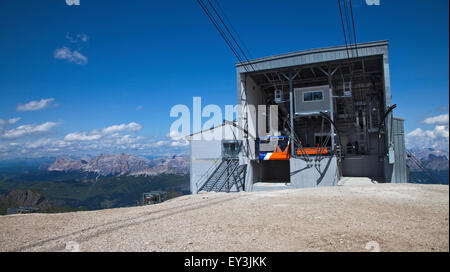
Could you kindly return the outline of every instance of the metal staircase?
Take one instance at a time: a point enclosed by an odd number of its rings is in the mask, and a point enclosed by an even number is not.
[[[204,191],[209,192],[213,191],[218,192],[222,192],[239,191],[243,190],[246,169],[246,165],[239,165],[239,160],[236,158],[223,158],[219,165],[213,171],[199,187],[198,191]]]

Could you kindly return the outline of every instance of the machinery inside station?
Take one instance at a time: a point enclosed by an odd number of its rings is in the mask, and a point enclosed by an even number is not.
[[[249,73],[247,79],[247,90],[252,92],[253,101],[260,104],[278,106],[278,131],[282,134],[277,137],[260,137],[257,156],[261,159],[260,181],[288,182],[290,173],[288,157],[297,157],[315,161],[332,156],[338,157],[342,176],[363,176],[383,181],[383,167],[380,161],[386,151],[384,132],[380,127],[384,120],[385,114],[383,62],[382,56],[372,56],[361,58],[353,58],[347,60]],[[290,123],[290,90],[293,90],[293,124]],[[293,145],[289,156],[279,156],[280,153],[285,152],[286,144]],[[268,111],[265,118],[271,118]]]

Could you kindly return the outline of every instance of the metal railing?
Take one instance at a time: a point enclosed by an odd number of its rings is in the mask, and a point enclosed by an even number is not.
[[[239,159],[235,158],[224,158],[219,165],[217,165],[215,170],[204,175],[201,182],[197,183],[202,185],[197,187],[197,192],[201,191],[212,192],[210,191],[223,192],[229,192],[235,184],[238,191],[244,190],[244,186],[245,172],[247,165],[239,165]],[[203,181],[204,177],[207,179]]]
[[[219,167],[223,162],[224,161],[223,158],[218,158],[220,159],[216,159],[206,172],[203,173],[200,178],[196,183],[196,189],[198,193],[199,189],[203,187],[208,180],[213,174],[213,173],[219,169]]]

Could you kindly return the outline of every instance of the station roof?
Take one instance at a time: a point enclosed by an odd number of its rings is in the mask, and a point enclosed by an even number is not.
[[[236,63],[236,68],[238,73],[253,72],[287,67],[304,65],[335,61],[344,60],[358,56],[359,58],[371,56],[387,55],[388,51],[388,42],[386,39],[385,41],[381,41],[362,43],[356,45],[338,46],[305,50],[299,51],[249,60],[248,62]]]

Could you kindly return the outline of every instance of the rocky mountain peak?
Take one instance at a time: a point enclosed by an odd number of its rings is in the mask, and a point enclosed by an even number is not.
[[[103,176],[112,175],[145,175],[150,176],[162,174],[172,174],[183,175],[188,174],[189,164],[189,156],[176,156],[162,157],[150,160],[122,153],[117,155],[107,154],[102,154],[93,158],[74,159],[67,156],[57,158],[53,164],[47,169],[50,171],[72,171],[93,172]]]

